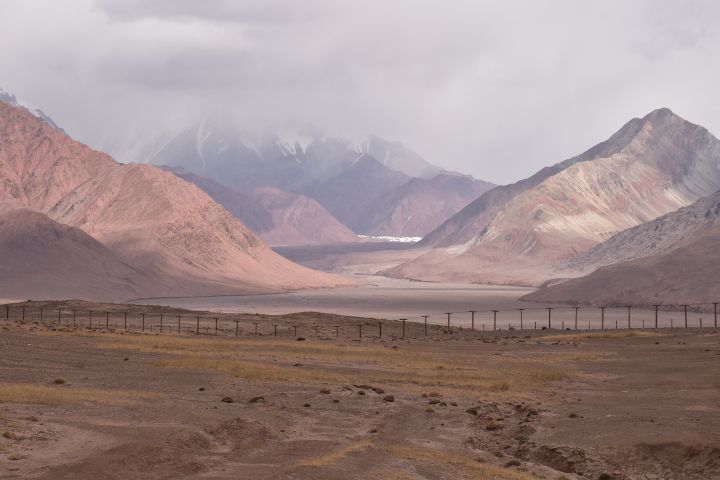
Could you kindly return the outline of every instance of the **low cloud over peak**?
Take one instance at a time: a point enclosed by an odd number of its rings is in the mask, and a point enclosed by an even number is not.
[[[13,0],[4,3],[0,26],[2,86],[53,116],[68,132],[93,146],[114,135],[126,136],[134,129],[144,130],[186,124],[219,109],[231,111],[242,124],[259,128],[297,119],[348,137],[371,133],[403,141],[433,163],[500,183],[513,181],[545,165],[569,157],[609,135],[631,117],[642,116],[663,104],[716,133],[720,132],[720,106],[717,89],[720,7],[713,1],[555,2],[548,4],[528,1],[440,2],[322,1],[208,1],[70,0],[63,2]]]

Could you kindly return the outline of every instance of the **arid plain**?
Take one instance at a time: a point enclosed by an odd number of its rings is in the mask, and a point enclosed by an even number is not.
[[[713,328],[571,332],[537,330],[484,332],[430,325],[426,336],[423,323],[406,323],[404,337],[401,322],[385,322],[382,338],[371,319],[315,313],[276,316],[184,311],[162,307],[64,302],[27,303],[11,306],[9,320],[2,321],[0,477],[54,479],[269,478],[490,479],[600,479],[659,478],[709,479],[720,475],[718,424],[720,420],[720,334]],[[96,311],[92,329],[83,310]],[[167,327],[158,332],[158,314],[163,313]],[[16,318],[23,304],[27,320]],[[219,333],[214,335],[214,318],[219,318]],[[42,322],[36,315],[40,306],[45,309]],[[140,331],[140,316],[146,320],[145,332]]]

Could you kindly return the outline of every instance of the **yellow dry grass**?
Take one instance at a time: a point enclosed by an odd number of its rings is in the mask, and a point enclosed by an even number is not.
[[[339,358],[333,348],[315,355],[311,365],[306,364],[306,353],[255,351],[249,356],[243,353],[230,357],[204,354],[199,352],[187,352],[170,359],[156,361],[157,366],[209,370],[229,374],[249,381],[299,383],[375,383],[420,388],[438,388],[448,390],[464,390],[494,392],[501,394],[516,393],[571,377],[573,373],[569,369],[534,361],[523,361],[512,359],[493,360],[488,358],[483,363],[466,361],[455,358],[435,359],[422,359],[414,352],[400,353],[391,349],[393,360],[381,358],[389,352],[378,347],[361,347],[362,352],[342,353]],[[346,358],[360,356],[361,361]],[[302,363],[302,367],[292,366],[296,363]],[[317,351],[319,346],[310,347]]]
[[[372,446],[372,442],[366,438],[352,443],[327,454],[317,457],[300,461],[297,465],[304,466],[309,466],[320,467],[335,464],[352,453],[364,450],[369,448]]]
[[[611,339],[635,337],[658,337],[665,336],[665,333],[651,331],[629,330],[620,330],[616,331],[608,331],[592,332],[573,334],[564,334],[545,336],[537,338],[540,341],[558,341],[575,342],[592,339]]]
[[[524,358],[452,352],[452,350],[430,351],[422,344],[393,349],[377,344],[346,344],[270,339],[247,339],[243,338],[223,339],[169,336],[125,336],[103,335],[99,345],[104,348],[136,351],[168,355],[172,358],[156,360],[156,366],[208,370],[228,374],[251,381],[297,383],[375,383],[403,385],[411,389],[438,388],[445,391],[460,390],[492,392],[505,396],[544,386],[552,382],[569,378],[574,374],[573,370],[558,364],[572,358],[559,355],[540,355]],[[295,367],[299,362],[303,367]]]
[[[0,402],[7,403],[58,404],[78,402],[113,403],[120,403],[155,396],[149,393],[133,391],[105,390],[96,389],[74,388],[63,385],[51,386],[16,383],[0,383]]]
[[[465,456],[433,449],[415,446],[404,446],[390,445],[385,451],[398,459],[439,468],[446,474],[451,473],[447,470],[452,470],[454,474],[452,478],[479,480],[536,480],[537,477],[528,473],[509,469],[488,463],[482,463],[472,458]]]

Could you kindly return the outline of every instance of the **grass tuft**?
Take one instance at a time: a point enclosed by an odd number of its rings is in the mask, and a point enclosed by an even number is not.
[[[508,469],[489,463],[483,463],[469,457],[434,449],[416,446],[409,447],[405,446],[391,445],[385,451],[397,458],[417,464],[439,468],[445,474],[449,474],[451,469],[455,475],[448,475],[448,478],[453,478],[479,480],[536,480],[537,477],[528,473]]]
[[[298,465],[319,467],[334,464],[338,462],[352,453],[364,450],[370,448],[372,444],[371,440],[364,439],[352,443],[330,453],[317,457],[299,462]]]

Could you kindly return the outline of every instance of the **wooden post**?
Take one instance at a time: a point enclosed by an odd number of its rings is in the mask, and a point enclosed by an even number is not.
[[[215,336],[217,336],[218,332],[218,318],[214,318],[215,322]]]
[[[658,329],[658,311],[659,305],[655,304],[657,305],[654,305],[655,309],[655,329]]]
[[[255,333],[254,333],[257,337],[258,333],[258,324],[257,322],[253,322],[255,327]]]
[[[714,327],[717,328],[717,307],[718,303],[713,303],[714,307]]]
[[[378,320],[379,336],[379,338],[382,338],[382,321],[380,320]]]
[[[236,338],[239,334],[239,320],[236,320],[234,321],[236,325],[235,332],[235,334]],[[199,323],[199,320],[198,321]]]
[[[89,328],[92,329],[92,311],[89,311]]]
[[[357,338],[362,339],[362,324],[360,324],[358,325],[359,331],[359,337]]]
[[[450,328],[450,322],[451,314],[453,313],[448,312],[447,314],[446,312],[447,318],[447,327]]]
[[[523,308],[521,308],[519,309],[520,313],[520,330],[523,330],[523,313],[525,309]]]
[[[61,324],[61,309],[58,309],[58,324]]]
[[[106,312],[106,329],[109,328],[109,312]]]
[[[40,307],[40,320],[42,323],[43,319],[43,307]]]
[[[334,327],[336,331],[336,337],[339,337],[339,325],[335,325]]]
[[[73,311],[73,324],[75,327],[76,323],[76,311]]]
[[[294,331],[294,336],[298,337],[297,336],[297,325],[293,325]]]
[[[607,307],[602,306],[603,307],[599,307],[601,310],[601,330],[604,330],[605,311],[605,309]]]
[[[575,319],[574,317],[575,323],[575,330],[578,330],[578,311],[579,307],[574,307],[575,309]]]
[[[128,313],[124,312],[124,330],[127,331],[127,314]]]
[[[25,306],[22,306],[22,319],[24,322],[25,318]]]
[[[160,316],[160,332],[162,335],[163,331],[163,322],[164,316],[162,313]]]
[[[685,328],[688,328],[688,324],[687,309],[688,305],[684,305],[684,312]]]
[[[548,329],[551,329],[551,315],[552,307],[547,307],[548,311]]]
[[[144,333],[145,329],[145,314],[144,312],[141,314],[142,318],[142,330]]]
[[[628,314],[628,329],[631,329],[631,306],[627,306]]]
[[[493,314],[493,331],[496,331],[497,329],[497,315],[498,311],[496,310],[491,310]]]
[[[177,319],[177,329],[178,333],[180,333],[181,327],[181,316],[178,316]]]
[[[274,329],[274,336],[277,336],[277,326],[279,326],[275,324],[273,325]]]
[[[9,312],[10,310],[9,305],[6,305],[6,320],[9,320]]]
[[[424,333],[426,337],[428,334],[428,315],[425,315],[423,316],[424,320]]]
[[[475,322],[475,313],[477,312],[472,310],[468,312],[472,313],[471,314],[471,330],[473,331],[476,329],[474,328]]]
[[[404,341],[405,337],[405,327],[406,319],[401,319],[402,325],[402,338]]]

